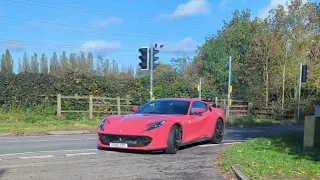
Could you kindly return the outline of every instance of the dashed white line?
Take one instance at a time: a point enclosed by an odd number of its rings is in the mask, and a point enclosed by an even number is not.
[[[19,153],[5,154],[0,154],[0,157],[7,156],[22,155],[28,154],[41,153],[48,153],[63,152],[74,152],[89,151],[97,151],[97,149],[77,149],[75,150],[62,150],[48,151],[44,151],[28,152]]]
[[[0,157],[3,156],[11,156],[18,155],[31,154],[35,152],[25,152],[23,153],[19,153],[5,154],[1,154]]]
[[[34,142],[48,142],[52,140],[29,140],[27,141]]]
[[[62,150],[48,151],[37,151],[43,153],[47,153],[50,152],[48,153],[57,152],[68,152],[83,151],[97,151],[97,149],[79,149],[75,150]]]
[[[84,139],[62,139],[60,140],[57,141],[77,141],[86,140]]]
[[[22,159],[30,159],[35,158],[36,159],[47,158],[51,158],[55,156],[52,155],[48,155],[44,156],[35,156],[21,157],[18,158]]]
[[[90,155],[97,154],[95,152],[92,152],[88,153],[83,153],[69,154],[65,154],[65,156],[75,156],[86,155]]]
[[[96,138],[86,138],[89,140],[96,140],[98,138],[94,137]]]
[[[3,143],[19,143],[21,141],[3,141]]]
[[[22,141],[1,141],[0,143],[17,143],[32,142],[46,142],[61,141],[76,141],[91,140],[95,140],[98,138],[93,138],[93,137],[91,138],[87,138],[79,139],[81,138],[75,139],[55,139],[49,140],[45,139],[41,140],[43,139],[37,139]]]

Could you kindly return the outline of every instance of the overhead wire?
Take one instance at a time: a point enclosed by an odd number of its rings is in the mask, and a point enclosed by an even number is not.
[[[42,1],[29,0],[29,2],[25,1],[13,0],[1,0],[3,1],[15,3],[20,4],[24,4],[28,5],[44,7],[54,9],[67,10],[71,11],[89,13],[87,14],[105,15],[109,16],[118,17],[129,19],[143,20],[150,21],[155,21],[153,22],[160,21],[173,23],[177,23],[177,20],[161,19],[153,17],[141,16],[127,15],[119,13],[115,13],[113,12],[112,14],[99,12],[95,9],[90,9],[79,7],[65,5],[52,3],[40,2]],[[204,25],[201,23],[192,23],[189,21],[181,21],[180,19],[180,23],[186,23],[189,25]]]
[[[75,48],[79,49],[80,52],[82,48],[83,49],[88,49],[88,50],[92,49],[97,50],[102,50],[115,51],[122,50],[120,51],[126,50],[130,51],[135,50],[138,52],[139,51],[135,48],[120,48],[122,47],[116,48],[100,48],[92,46],[79,46],[64,44],[59,44],[43,42],[33,41],[16,40],[10,39],[4,39],[0,38],[0,43],[12,44],[16,44],[18,43],[35,46],[43,46],[60,48],[71,49]],[[193,52],[185,52],[188,53],[195,53]]]
[[[160,34],[155,34],[135,33],[131,33],[128,31],[117,31],[121,33],[119,33],[110,31],[110,30],[98,28],[91,27],[79,25],[69,24],[62,23],[58,23],[46,21],[34,20],[25,18],[21,18],[8,16],[4,16],[0,15],[0,18],[11,19],[19,20],[23,20],[31,22],[37,22],[45,24],[54,25],[65,26],[81,28],[85,28],[88,29],[101,31],[110,33],[110,35],[120,35],[127,36],[142,37],[146,37],[151,38],[167,36],[184,38],[187,36],[185,36],[174,34],[170,35]],[[65,29],[48,27],[39,26],[33,25],[17,24],[4,22],[0,22],[0,24],[6,25],[17,26],[27,27],[38,28],[47,29],[64,31],[77,32],[81,32],[97,34],[105,34],[107,33],[103,33],[94,31],[86,31]]]
[[[104,15],[110,15],[112,14],[97,12],[97,10],[89,9],[78,7],[69,6],[58,4],[41,2],[39,1],[29,0],[29,2],[25,2],[16,0],[2,0],[4,1],[35,6],[57,9],[65,10],[69,10],[79,12],[83,12],[91,14]],[[0,39],[0,43],[12,44],[16,44],[18,42],[28,45],[37,46],[44,46],[62,48],[67,48],[65,49],[72,48],[86,49],[103,50],[113,51],[122,50],[135,50],[137,49],[125,48],[98,48],[90,46],[81,46],[67,45],[48,43],[34,42],[18,40]],[[103,29],[95,28],[86,26],[58,23],[45,21],[26,19],[28,18],[21,18],[5,16],[0,16],[0,17],[10,19],[23,20],[37,22],[47,24],[55,25],[59,25],[73,27],[77,27],[108,32],[108,34],[128,36],[143,37],[148,37],[153,38],[157,36],[159,37],[164,36],[168,36],[163,34],[148,34],[150,35],[136,33],[126,34],[124,30],[123,33],[116,33]],[[64,29],[58,28],[46,27],[31,25],[13,24],[15,23],[0,22],[0,24],[4,25],[17,26],[33,28],[49,29],[54,30],[74,32],[82,32],[98,34],[106,34],[104,33],[91,31],[87,31]],[[173,20],[168,20],[162,19],[162,20],[151,17],[143,17],[127,15],[119,14],[114,14],[113,12],[112,16],[116,17],[120,17],[130,19],[144,20],[151,21],[164,21],[173,23]],[[178,37],[187,37],[185,36],[181,36],[174,34],[169,36]],[[185,52],[186,54],[191,53],[195,53],[193,52]],[[201,23],[196,23],[194,24],[198,25]]]

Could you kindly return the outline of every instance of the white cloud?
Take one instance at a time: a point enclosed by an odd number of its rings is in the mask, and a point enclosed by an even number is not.
[[[219,3],[218,7],[221,9],[227,9],[230,5],[230,1],[228,0],[223,0]]]
[[[101,20],[94,20],[92,24],[92,27],[98,29],[100,29],[107,26],[111,24],[117,24],[122,23],[122,19],[117,17],[108,17],[107,19]]]
[[[5,41],[4,44],[5,48],[10,50],[11,51],[16,51],[18,52],[23,50],[24,48],[24,46],[22,42],[11,40],[7,40],[9,41]]]
[[[270,0],[269,6],[264,8],[259,11],[259,15],[257,15],[261,18],[265,18],[268,17],[269,10],[275,8],[276,8],[280,5],[284,6],[286,12],[288,9],[289,8],[285,5],[288,3],[288,4],[292,1],[290,0]],[[307,0],[302,0],[302,2],[303,4],[307,2]]]
[[[186,53],[195,52],[198,44],[190,37],[186,37],[186,38],[178,42],[172,43],[174,42],[166,42],[158,43],[159,45],[163,44],[165,46],[159,51],[163,52],[172,53]]]
[[[80,51],[86,52],[99,53],[102,55],[103,55],[109,52],[119,50],[121,46],[121,43],[119,42],[107,42],[103,40],[90,40],[92,41],[88,41],[84,43],[83,43],[79,50]]]
[[[203,14],[209,12],[209,3],[206,1],[208,0],[191,0],[186,3],[181,3],[183,4],[178,5],[174,12],[171,14],[161,13],[163,14],[158,15],[157,19],[165,19],[176,20],[185,17],[190,17],[199,14]]]

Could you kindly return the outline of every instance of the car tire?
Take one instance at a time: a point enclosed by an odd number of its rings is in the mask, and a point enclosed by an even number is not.
[[[171,129],[168,136],[167,149],[165,151],[166,154],[175,154],[177,153],[180,146],[181,146],[182,138],[182,130],[180,126],[174,125]]]
[[[98,145],[97,144],[97,149],[100,150],[104,150],[104,148],[103,148]]]
[[[222,142],[224,134],[224,124],[222,120],[220,119],[219,118],[216,122],[215,128],[211,139],[211,143],[214,144],[220,144]]]

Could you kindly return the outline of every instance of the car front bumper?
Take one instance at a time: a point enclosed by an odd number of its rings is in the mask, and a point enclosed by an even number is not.
[[[105,148],[119,149],[138,150],[153,151],[166,149],[167,145],[167,136],[164,136],[160,134],[156,134],[155,132],[150,132],[138,134],[119,134],[107,133],[100,130],[98,130],[98,136],[97,141],[98,147]],[[111,146],[111,144],[116,145],[118,146]]]

